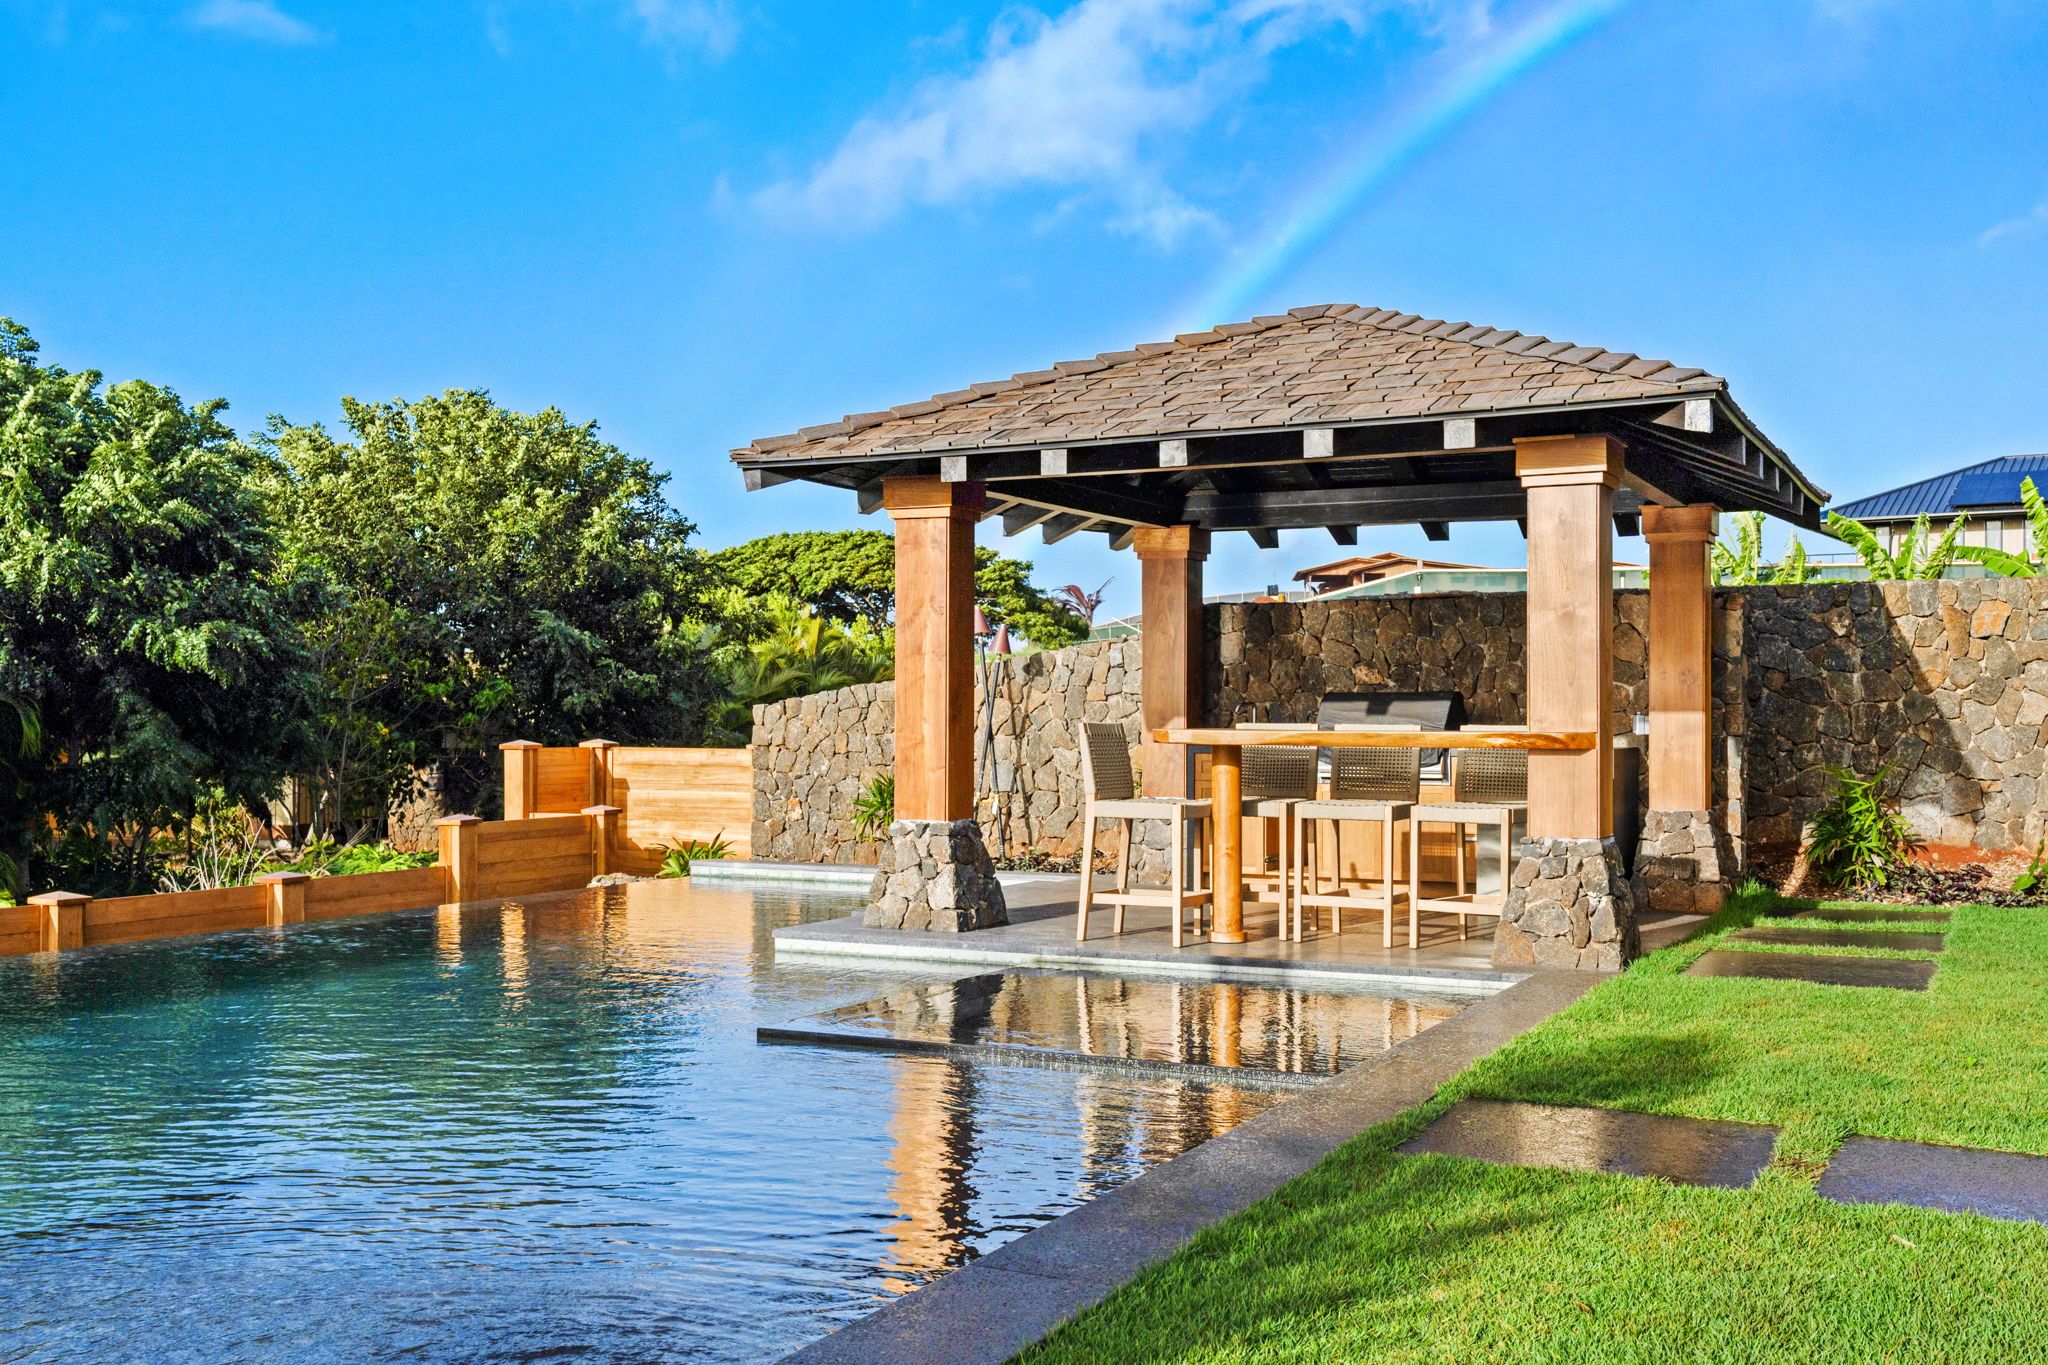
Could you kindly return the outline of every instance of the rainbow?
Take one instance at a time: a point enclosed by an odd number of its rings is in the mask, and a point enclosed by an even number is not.
[[[1633,0],[1559,0],[1500,37],[1470,61],[1451,72],[1419,99],[1370,126],[1355,148],[1304,193],[1276,230],[1254,248],[1236,256],[1200,296],[1178,330],[1190,331],[1246,317],[1284,276],[1310,257],[1350,221],[1367,200],[1515,81],[1560,53],[1625,8]]]

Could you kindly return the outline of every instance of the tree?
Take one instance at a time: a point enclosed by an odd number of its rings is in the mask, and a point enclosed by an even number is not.
[[[1761,512],[1744,512],[1730,516],[1733,542],[1716,540],[1709,549],[1716,583],[1722,586],[1755,586],[1763,584],[1796,584],[1808,582],[1813,574],[1805,550],[1796,533],[1789,539],[1785,557],[1774,565],[1762,560],[1762,531],[1765,516]]]
[[[417,401],[342,402],[349,441],[273,416],[264,445],[275,454],[274,507],[327,697],[318,725],[323,780],[352,816],[374,820],[405,773],[442,757],[518,736],[560,744],[598,735],[624,742],[695,742],[700,736],[718,684],[683,624],[699,612],[708,580],[701,555],[687,544],[693,528],[662,496],[664,476],[553,409],[527,415],[502,408],[481,391],[453,390]]]
[[[1929,517],[1923,512],[1893,550],[1887,550],[1875,534],[1860,521],[1831,512],[1825,521],[1828,532],[1851,547],[1857,553],[1873,581],[1931,580],[1941,578],[1957,559],[1962,532],[1968,517],[1958,513],[1938,541],[1933,541]]]
[[[772,594],[764,598],[732,604],[728,620],[738,624],[735,630],[716,624],[702,630],[698,645],[715,661],[726,690],[725,700],[714,709],[706,732],[708,743],[738,746],[746,744],[751,731],[751,708],[757,705],[894,677],[894,629],[874,630],[862,618],[845,625],[786,595]]]
[[[2044,500],[2030,476],[2021,481],[2020,494],[2028,525],[2029,555],[2016,555],[1999,547],[1957,546],[1956,555],[1982,565],[1996,573],[2015,578],[2030,578],[2037,575],[2040,565],[2048,562],[2048,502]]]
[[[784,532],[759,538],[709,556],[713,566],[728,583],[749,595],[782,594],[842,623],[863,620],[876,632],[888,627],[894,604],[894,541],[887,531]],[[1031,563],[1000,556],[988,548],[976,546],[976,597],[991,625],[1006,623],[1042,648],[1058,648],[1086,637],[1087,623],[1081,615],[1030,583]]]
[[[219,399],[188,407],[168,389],[136,380],[103,388],[100,374],[44,366],[24,328],[0,318],[0,626],[0,674],[12,696],[9,714],[40,719],[40,744],[23,749],[20,721],[10,727],[16,779],[0,789],[0,842],[33,887],[60,869],[73,891],[103,892],[147,887],[151,837],[176,825],[216,787],[238,802],[260,803],[305,753],[310,678],[292,620],[275,585],[276,547],[254,483],[263,461],[222,423]]]

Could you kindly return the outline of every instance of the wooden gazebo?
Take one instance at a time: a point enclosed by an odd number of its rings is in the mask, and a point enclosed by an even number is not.
[[[1098,531],[1142,560],[1143,719],[1146,736],[1200,720],[1202,564],[1212,535],[1242,531],[1269,548],[1283,528],[1326,527],[1338,544],[1355,544],[1360,526],[1416,522],[1435,540],[1455,521],[1518,521],[1528,538],[1530,839],[1574,866],[1602,849],[1614,880],[1610,723],[1613,529],[1642,530],[1652,543],[1650,809],[1705,819],[1711,803],[1709,545],[1719,510],[1757,510],[1815,529],[1825,497],[1743,414],[1720,377],[1660,360],[1382,309],[1327,304],[1039,370],[760,441],[733,453],[752,490],[799,478],[852,491],[863,510],[886,509],[898,530],[897,814],[923,861],[972,856],[972,538],[978,520],[998,516],[1010,535],[1037,528],[1047,541]],[[939,900],[901,921],[939,928],[969,928],[1002,915],[993,882],[968,870],[948,880]],[[1529,961],[1587,960],[1531,920],[1496,948]],[[1185,764],[1148,760],[1143,777],[1151,794],[1181,794]],[[1618,886],[1616,942],[1629,942],[1626,883]],[[1585,748],[1542,747],[1544,735],[1593,735]],[[1243,934],[1219,902],[1216,939]],[[1525,902],[1546,893],[1536,882],[1516,891]]]

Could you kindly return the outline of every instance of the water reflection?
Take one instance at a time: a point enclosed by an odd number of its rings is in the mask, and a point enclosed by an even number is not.
[[[429,911],[0,961],[0,1313],[8,1361],[331,1358],[771,1359],[1271,1106],[1280,1094],[1177,1077],[995,1065],[968,1058],[757,1046],[755,1028],[863,1000],[954,990],[945,1030],[978,1030],[951,973],[773,961],[772,928],[846,913],[844,899],[656,883],[501,907]],[[1091,1046],[1194,1049],[1223,1034],[1257,1056],[1267,1002],[1184,1003],[1172,1028],[1108,984],[1048,978],[1000,1006],[1004,1027],[1060,1032],[1048,1001],[1090,1021]],[[293,1292],[251,1296],[284,1266]]]
[[[1308,1077],[1328,1076],[1367,1056],[1377,1054],[1456,1013],[1463,1002],[1431,997],[1046,972],[1009,970],[896,993],[815,1016],[817,1041],[896,1041],[908,1044],[1032,1050],[1071,1060],[1094,1059]]]

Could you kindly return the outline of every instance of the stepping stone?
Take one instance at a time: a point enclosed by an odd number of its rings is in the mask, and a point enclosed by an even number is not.
[[[1906,990],[1926,990],[1936,964],[1927,960],[1733,951],[1716,949],[1703,954],[1687,970],[1686,975],[1710,977],[1739,977],[1795,981],[1846,986],[1883,987]]]
[[[1506,1165],[1659,1177],[1680,1184],[1746,1189],[1771,1157],[1778,1129],[1765,1126],[1608,1110],[1474,1099],[1461,1101],[1398,1150],[1404,1153],[1449,1155]]]
[[[1950,913],[1942,911],[1874,908],[1818,908],[1801,911],[1788,918],[1796,920],[1814,920],[1844,923],[1913,923],[1946,924],[1950,919]]]
[[[1787,926],[1755,926],[1730,936],[1730,941],[1767,943],[1813,947],[1888,948],[1907,950],[1939,951],[1943,947],[1945,935],[1939,932],[1883,931],[1873,932],[1820,926]]]
[[[2048,1223],[2048,1158],[1982,1149],[1951,1147],[1853,1136],[1844,1143],[1823,1174],[1816,1189],[1821,1196],[1845,1203],[1894,1203],[1952,1212],[1975,1212],[1997,1218]]]

